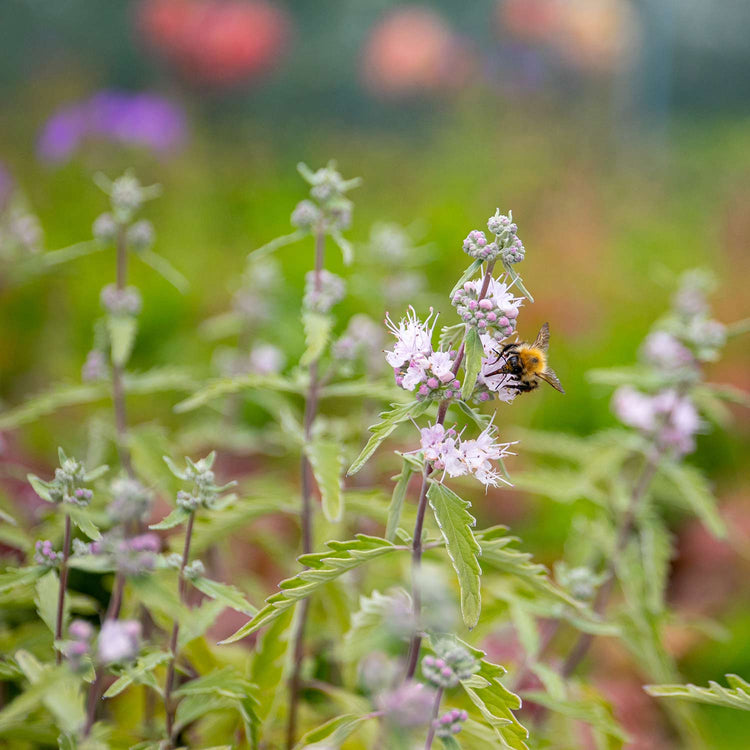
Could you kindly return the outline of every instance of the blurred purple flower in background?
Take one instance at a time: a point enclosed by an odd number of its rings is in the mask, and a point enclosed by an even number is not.
[[[173,152],[185,143],[187,131],[185,114],[181,107],[158,95],[147,93],[129,93],[105,90],[84,101],[63,107],[50,117],[43,129],[37,142],[37,153],[40,159],[53,163],[62,163],[68,161],[87,138],[96,138],[129,145],[143,146],[161,154]]]

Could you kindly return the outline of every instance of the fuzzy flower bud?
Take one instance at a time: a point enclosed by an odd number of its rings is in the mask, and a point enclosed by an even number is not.
[[[480,300],[479,296],[483,284],[482,280],[466,282],[454,295],[452,301],[460,318],[468,325],[476,328],[480,334],[487,334],[499,341],[513,334],[515,330],[518,311],[523,299],[514,297],[510,292],[507,283],[490,278],[485,297]]]
[[[420,683],[410,681],[404,683],[399,687],[380,696],[378,700],[378,707],[383,711],[384,717],[391,725],[403,728],[411,728],[425,725],[429,723],[435,698],[435,694],[433,690]]]
[[[141,207],[145,199],[144,190],[138,179],[133,174],[125,174],[113,181],[110,190],[110,195],[112,206],[116,214],[128,218]]]
[[[140,649],[141,627],[139,622],[132,620],[106,620],[101,628],[98,640],[98,658],[103,664],[119,663],[133,660],[138,654]]]
[[[150,509],[152,498],[151,492],[144,487],[138,480],[125,477],[120,477],[112,481],[111,485],[112,501],[106,510],[113,521],[125,523],[144,520]]]
[[[108,375],[108,366],[107,359],[104,353],[97,349],[93,349],[88,354],[81,371],[81,377],[84,382],[95,382],[101,380],[106,379]]]
[[[91,649],[91,643],[94,633],[94,629],[91,624],[81,619],[72,621],[68,629],[69,640],[66,641],[62,649],[71,667],[75,671],[79,671],[83,666],[83,658],[89,654]]]
[[[468,718],[468,714],[465,710],[453,709],[444,714],[433,722],[436,737],[448,737],[459,733],[462,729],[462,725]]]
[[[176,501],[177,505],[185,510],[192,512],[202,505],[200,497],[186,491],[181,490],[177,492]]]
[[[479,669],[479,663],[465,647],[449,642],[440,642],[436,644],[434,656],[430,655],[425,656],[422,661],[422,672],[425,677],[436,686],[446,688],[453,687],[463,680],[467,679]]]
[[[512,211],[507,215],[502,215],[497,208],[495,215],[489,218],[487,225],[490,232],[495,235],[496,253],[494,257],[498,257],[506,264],[513,264],[522,261],[525,256],[525,248],[517,234],[518,228],[512,219]]]
[[[114,242],[116,238],[118,230],[118,225],[111,213],[106,212],[99,215],[95,220],[92,227],[92,233],[95,239],[100,243],[105,245]]]
[[[153,225],[149,220],[139,220],[131,225],[127,231],[127,242],[130,247],[137,252],[148,249],[153,246],[155,239],[155,233]]]
[[[297,204],[291,215],[290,221],[292,225],[300,229],[309,230],[320,221],[321,214],[320,210],[311,200],[303,200]]]
[[[51,540],[38,540],[35,545],[35,550],[34,561],[39,565],[47,567],[54,567],[58,565],[62,558],[62,553],[54,550]]]
[[[100,301],[103,308],[112,315],[136,315],[140,312],[142,304],[141,296],[137,288],[131,286],[124,289],[118,289],[115,284],[109,284],[102,289],[100,296]]]
[[[497,256],[499,248],[496,242],[488,242],[484,232],[477,230],[472,230],[463,242],[463,248],[464,252],[474,259],[484,261],[486,260],[493,261]]]
[[[311,271],[306,274],[305,294],[302,305],[308,310],[323,313],[329,312],[332,307],[343,298],[345,291],[345,283],[343,279],[323,269],[319,272]]]
[[[184,569],[184,574],[187,579],[194,580],[205,575],[205,567],[201,560],[194,560],[194,561],[186,565]]]

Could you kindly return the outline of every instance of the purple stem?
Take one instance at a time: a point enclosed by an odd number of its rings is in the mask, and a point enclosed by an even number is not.
[[[66,512],[65,519],[65,524],[63,550],[63,557],[61,562],[59,586],[56,618],[55,641],[61,641],[63,636],[64,607],[68,577],[68,562],[70,551],[72,526],[70,517]],[[62,663],[62,652],[57,648],[56,655],[56,662],[58,665]]]

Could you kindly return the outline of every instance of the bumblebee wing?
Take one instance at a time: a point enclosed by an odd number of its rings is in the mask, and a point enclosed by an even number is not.
[[[544,372],[538,373],[538,377],[542,379],[553,387],[561,393],[565,393],[565,392],[555,372],[551,369],[547,368]]]
[[[535,341],[532,346],[540,349],[546,353],[548,349],[549,345],[549,324],[545,322],[540,329]]]

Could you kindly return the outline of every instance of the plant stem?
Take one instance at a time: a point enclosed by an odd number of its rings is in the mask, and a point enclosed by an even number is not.
[[[300,603],[293,636],[293,663],[288,685],[289,693],[289,709],[286,738],[286,747],[291,750],[296,741],[302,661],[304,657],[304,634],[309,611],[309,599],[305,598]],[[303,554],[309,554],[313,549],[312,472],[309,460],[303,449],[301,460],[301,498],[300,517]],[[309,383],[305,406],[303,429],[305,447],[311,438],[313,425],[317,414],[319,387],[319,358],[309,364]],[[314,290],[319,293],[322,285],[321,274],[324,264],[325,246],[325,230],[319,226],[315,235]]]
[[[414,617],[417,629],[410,643],[407,659],[406,679],[411,679],[415,673],[421,646],[422,638],[419,627],[419,621],[421,613],[421,595],[419,587],[419,576],[423,548],[422,541],[423,527],[427,504],[427,495],[429,488],[429,477],[433,468],[426,463],[418,503],[417,514],[412,543],[412,597]],[[491,262],[487,266],[478,300],[483,299],[487,292],[495,263]],[[465,354],[465,338],[460,345],[452,370],[455,376],[458,372]],[[443,425],[449,404],[448,400],[442,400],[439,405],[436,423]]]
[[[68,562],[70,551],[72,526],[70,517],[66,512],[65,519],[65,524],[63,548],[63,557],[61,562],[59,584],[55,634],[55,641],[61,641],[63,636],[64,608],[68,576]],[[58,648],[56,651],[56,662],[58,665],[62,663],[62,653]]]
[[[166,718],[166,728],[168,747],[173,747],[173,733],[175,713],[176,709],[172,704],[171,697],[175,673],[175,668],[178,652],[179,621],[176,620],[173,625],[169,647],[172,656],[168,666],[164,692],[164,699]],[[196,511],[192,511],[189,517],[186,528],[182,559],[179,571],[178,590],[180,602],[185,605],[186,585],[184,575],[184,570],[189,559],[193,528]]]
[[[593,612],[603,616],[614,588],[615,574],[621,556],[634,529],[637,512],[658,468],[661,459],[664,453],[664,447],[657,446],[652,456],[647,459],[640,476],[633,489],[627,509],[619,526],[614,550],[607,568],[604,581],[598,591],[593,604]],[[564,678],[570,677],[586,655],[595,637],[589,633],[582,633],[564,663],[561,672]]]
[[[425,744],[425,750],[429,750],[431,749],[436,729],[435,722],[437,719],[444,689],[441,686],[436,693],[432,718]]]
[[[118,619],[121,607],[125,582],[125,576],[119,569],[115,575],[112,592],[107,611],[105,615],[105,620],[114,620]]]
[[[98,667],[95,672],[95,678],[89,689],[87,700],[87,705],[86,720],[83,732],[84,739],[89,736],[95,720],[96,708],[101,690],[103,678],[103,671]]]
[[[113,400],[118,454],[122,465],[130,477],[134,477],[130,453],[126,446],[127,428],[125,393],[123,378],[123,366],[112,363],[112,380]],[[116,264],[116,286],[119,292],[125,289],[127,282],[127,264],[128,260],[127,249],[126,229],[124,225],[120,224],[117,231],[116,246],[117,253]]]

